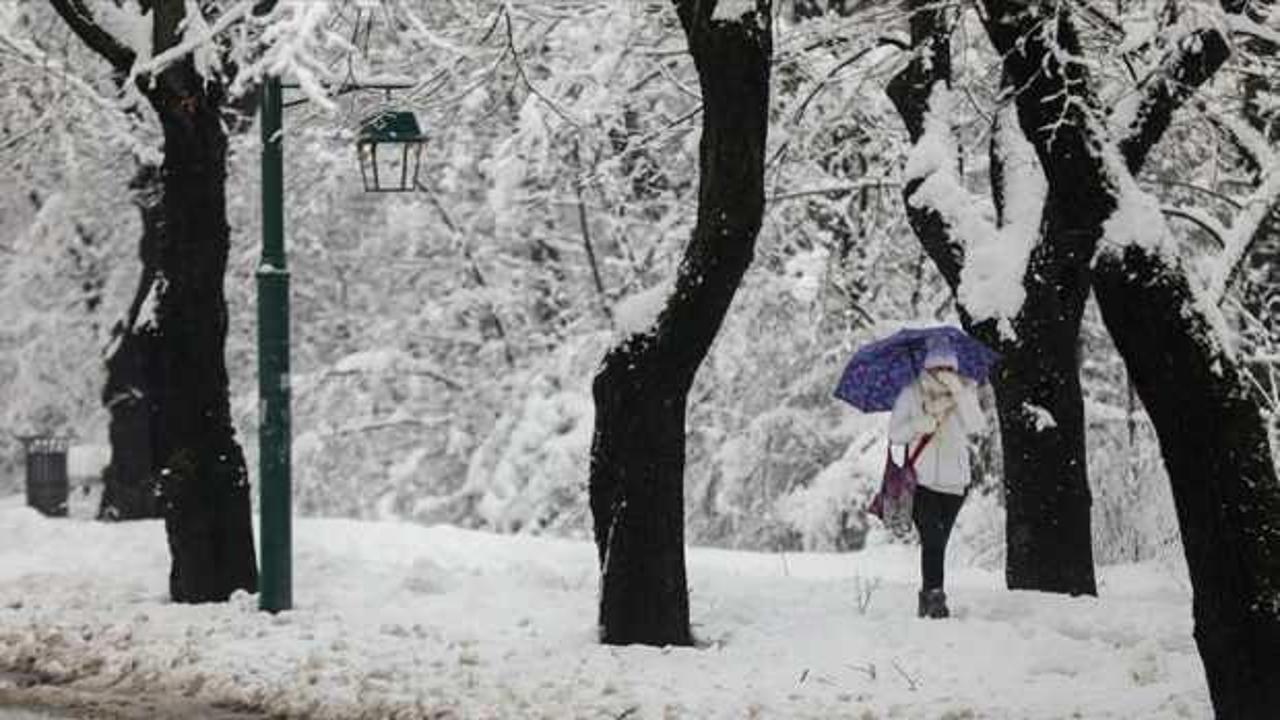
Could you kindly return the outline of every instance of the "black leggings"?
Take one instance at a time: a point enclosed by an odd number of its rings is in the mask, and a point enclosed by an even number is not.
[[[944,565],[946,544],[965,496],[934,491],[919,485],[915,491],[913,505],[913,518],[920,537],[923,589],[942,589],[944,581]]]

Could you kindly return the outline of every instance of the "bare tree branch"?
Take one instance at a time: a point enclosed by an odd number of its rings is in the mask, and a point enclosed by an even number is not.
[[[134,52],[120,42],[97,22],[82,0],[50,0],[52,7],[85,44],[104,58],[120,73],[126,73],[135,61],[136,56]]]
[[[1207,28],[1190,33],[1179,40],[1175,47],[1139,86],[1141,97],[1131,127],[1123,128],[1119,146],[1129,170],[1136,173],[1153,147],[1158,143],[1171,123],[1173,115],[1202,85],[1212,78],[1229,57],[1231,52],[1225,37],[1215,28]]]

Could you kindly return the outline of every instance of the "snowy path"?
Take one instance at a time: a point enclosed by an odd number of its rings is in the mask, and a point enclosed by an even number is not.
[[[79,689],[56,685],[27,685],[26,681],[13,685],[0,673],[0,720],[158,720],[195,718],[199,720],[262,720],[270,715],[260,711],[238,708],[230,705],[172,694],[94,689]]]
[[[696,549],[690,555],[693,618],[702,649],[609,648],[593,643],[595,587],[594,552],[586,543],[490,535],[451,528],[333,520],[298,521],[295,595],[299,609],[273,617],[255,611],[254,597],[240,596],[221,606],[177,606],[164,602],[168,556],[160,522],[113,525],[43,518],[5,499],[0,514],[0,668],[39,675],[71,689],[189,698],[200,702],[308,717],[615,718],[1203,718],[1211,715],[1191,634],[1189,599],[1180,582],[1155,564],[1104,569],[1101,600],[1006,592],[998,575],[973,569],[954,572],[950,581],[956,618],[938,623],[913,618],[915,558],[910,548],[888,547],[850,555],[772,555]],[[873,578],[882,581],[864,615],[856,607],[857,589]]]
[[[46,709],[38,705],[29,704],[25,701],[20,704],[8,705],[9,699],[0,692],[0,720],[68,720],[75,717],[58,711],[54,709]]]

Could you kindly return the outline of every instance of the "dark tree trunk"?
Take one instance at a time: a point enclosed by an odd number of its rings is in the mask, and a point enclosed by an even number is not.
[[[1219,346],[1211,319],[1192,292],[1183,269],[1161,255],[1160,250],[1132,245],[1106,249],[1096,261],[1092,279],[1105,320],[1157,430],[1171,481],[1193,585],[1196,636],[1218,718],[1271,718],[1280,696],[1280,562],[1280,493],[1263,419],[1231,356]],[[1126,167],[1102,166],[1099,153],[1110,142],[1096,125],[1099,112],[1081,65],[1073,64],[1072,95],[1078,113],[1061,112],[1062,123],[1046,126],[1025,89],[1061,73],[1040,61],[1037,7],[1019,3],[987,2],[988,30],[1008,72],[1024,91],[1019,97],[1020,123],[1035,144],[1052,188],[1043,243],[1061,247],[1078,266],[1088,262],[1119,195]],[[1129,172],[1136,172],[1167,126],[1175,109],[1225,61],[1229,49],[1221,36],[1209,29],[1183,41],[1145,85],[1137,124],[1118,147]],[[1059,44],[1077,56],[1067,12],[1052,12]],[[1052,127],[1051,144],[1041,142],[1047,127]],[[922,220],[941,225],[936,215]]]
[[[1092,542],[1091,495],[1087,470],[1083,392],[1080,380],[1079,333],[1089,288],[1082,253],[1089,242],[1045,242],[1043,237],[1066,238],[1080,235],[1073,222],[1083,208],[1054,192],[1055,176],[1047,173],[1048,188],[1041,230],[1042,236],[1030,258],[1024,283],[1026,294],[1022,311],[1014,322],[1016,341],[999,337],[988,322],[972,328],[1004,354],[994,383],[1004,451],[1006,516],[1006,583],[1009,588],[1096,595]],[[1055,92],[1053,83],[1023,89],[1034,100],[1037,126],[1050,122],[1043,93]],[[998,149],[993,139],[993,195],[1003,216],[1005,186]],[[1069,184],[1076,179],[1058,177],[1057,184]]]
[[[593,385],[596,413],[590,472],[590,499],[602,577],[599,617],[601,642],[613,644],[691,645],[684,551],[684,512],[685,414],[688,389],[724,318],[753,254],[764,206],[763,173],[768,114],[771,37],[769,0],[757,0],[755,11],[740,19],[713,20],[715,2],[676,1],[676,6],[699,76],[704,106],[697,224],[678,271],[674,289],[653,327],[628,337],[608,352]]]
[[[970,325],[969,329],[1004,353],[993,383],[1002,441],[1006,514],[1006,587],[1013,588],[1072,594],[1096,594],[1091,531],[1091,496],[1087,475],[1082,388],[1080,384],[1077,342],[1080,323],[1079,316],[1054,314],[1034,305],[1032,293],[1028,293],[1027,306],[1014,325],[1019,336],[1016,342],[997,340],[990,331]],[[1052,424],[1029,407],[1041,408],[1052,416]]]
[[[1095,267],[1094,285],[1104,319],[1156,429],[1171,484],[1194,594],[1195,636],[1204,667],[1218,720],[1273,718],[1280,701],[1280,491],[1263,418],[1233,359],[1215,343],[1216,331],[1194,298],[1182,268],[1173,267],[1157,253],[1131,245],[1121,252],[1104,251]]]
[[[1105,247],[1095,262],[1092,281],[1106,324],[1156,428],[1171,482],[1193,586],[1197,640],[1218,718],[1271,718],[1280,695],[1280,559],[1280,493],[1263,419],[1230,354],[1221,347],[1215,326],[1190,287],[1184,269],[1164,256],[1162,248],[1132,244]],[[1084,168],[1071,188],[1115,208],[1128,172],[1136,172],[1170,123],[1173,111],[1226,61],[1229,50],[1221,35],[1211,29],[1175,47],[1164,68],[1141,88],[1145,98],[1136,125],[1118,146],[1125,165],[1089,168],[1084,155],[1041,158],[1046,165]],[[1084,150],[1105,148],[1105,133],[1097,127],[1098,107],[1082,82],[1075,91],[1075,101],[1095,111],[1068,122],[1087,140]],[[1009,69],[1012,44],[1029,30],[1027,25],[992,23],[988,28]],[[1101,237],[1105,215],[1076,212],[1077,203],[1070,204],[1073,223],[1081,238]],[[1066,13],[1059,15],[1059,37],[1071,35]],[[1047,241],[1057,244],[1073,238],[1050,233]],[[1036,126],[1023,116],[1024,129]]]
[[[137,84],[158,115],[164,134],[164,159],[161,170],[161,231],[155,257],[153,335],[143,352],[149,385],[150,451],[171,553],[170,594],[178,602],[221,601],[238,589],[256,591],[257,571],[250,516],[249,485],[245,460],[231,424],[228,381],[224,354],[228,318],[223,287],[229,245],[225,200],[227,138],[220,114],[225,100],[219,79],[200,77],[190,56],[172,63],[156,75],[142,74]],[[52,6],[83,42],[111,63],[120,78],[128,76],[136,58],[134,51],[94,21],[94,14],[82,0],[51,0]],[[182,0],[153,0],[148,5],[151,12],[153,55],[177,45],[187,6]]]
[[[1096,594],[1091,547],[1091,498],[1086,467],[1083,401],[1079,377],[1078,339],[1084,308],[1090,289],[1089,262],[1102,235],[1102,224],[1116,209],[1113,195],[1100,191],[1106,171],[1097,148],[1106,142],[1086,121],[1086,112],[1098,109],[1085,64],[1061,62],[1061,55],[1079,56],[1084,53],[1068,14],[1041,8],[1041,16],[1021,15],[1006,2],[987,1],[987,31],[1000,55],[1011,87],[1019,88],[1015,98],[1019,125],[1035,150],[1048,185],[1040,238],[1028,268],[1024,311],[1017,325],[1021,345],[1010,369],[1020,375],[1014,386],[1030,383],[1030,397],[1044,400],[1059,428],[1037,434],[1025,418],[1019,432],[1031,434],[1032,452],[1019,457],[1006,449],[1006,460],[1024,465],[1018,484],[1008,484],[1008,583],[1011,588],[1043,589]],[[1061,570],[1051,567],[1062,559],[1072,564]],[[1050,33],[1035,29],[1041,23],[1050,23]],[[1001,402],[1001,414],[1018,411]],[[1045,479],[1045,468],[1054,468],[1055,478]]]
[[[151,443],[154,422],[150,365],[154,354],[156,328],[140,314],[155,282],[158,250],[163,229],[162,187],[159,167],[147,164],[140,167],[131,185],[142,226],[139,255],[142,270],[135,293],[124,319],[113,328],[113,343],[106,359],[107,380],[102,393],[103,404],[110,414],[109,435],[112,461],[103,472],[104,489],[97,517],[103,520],[128,520],[161,517]]]
[[[1203,300],[1195,297],[1184,268],[1151,248],[1131,245],[1102,252],[1094,267],[1094,287],[1104,319],[1156,429],[1171,484],[1192,585],[1195,634],[1217,718],[1253,720],[1273,717],[1280,702],[1280,570],[1280,489],[1266,427],[1256,396],[1243,378],[1237,359],[1224,349]],[[1178,91],[1153,92],[1142,122],[1122,142],[1127,171],[1137,175],[1183,97],[1211,78],[1229,57],[1229,46],[1217,32],[1205,32],[1173,59],[1169,86]]]
[[[1088,113],[1100,112],[1086,65],[1061,62],[1058,50],[1077,57],[1084,53],[1068,13],[1016,3],[987,0],[988,34],[1002,57],[1006,77],[1018,90],[1015,99],[1020,127],[1034,147],[1048,184],[1040,243],[1033,252],[1026,283],[1027,297],[1016,327],[1020,341],[1008,352],[997,387],[998,398],[1012,388],[1017,399],[1000,401],[1006,468],[1008,498],[1008,583],[1011,588],[1052,589],[1074,593],[1096,594],[1092,566],[1090,496],[1085,460],[1083,401],[1079,378],[1078,338],[1084,306],[1090,289],[1089,264],[1117,202],[1099,149],[1110,140],[1087,121]],[[1203,79],[1181,76],[1185,84],[1157,83],[1148,103],[1174,103]],[[1026,401],[1050,411],[1058,428],[1038,432],[1021,408]],[[1010,432],[1023,436],[1011,452],[1008,444]],[[1045,475],[1045,467],[1055,468],[1055,475]],[[1047,33],[1037,26],[1050,23]],[[1054,567],[1065,560],[1068,567]]]
[[[993,379],[1002,444],[1006,509],[1006,577],[1009,588],[1096,595],[1091,534],[1091,502],[1085,453],[1083,402],[1078,370],[1078,334],[1088,287],[1079,256],[1088,246],[1039,243],[1032,254],[1024,282],[1026,298],[1018,316],[1013,319],[1014,338],[1002,335],[993,321],[976,322],[962,306],[961,317],[966,330],[1003,354]],[[950,47],[943,10],[925,0],[915,3],[910,28],[914,47],[922,50],[887,88],[914,142],[922,138],[930,94],[937,83],[951,83]],[[932,208],[911,201],[925,178],[908,181],[903,193],[909,219],[918,238],[954,292],[958,290],[964,260],[962,242],[952,236],[944,218]],[[1058,108],[1049,101],[1062,90],[1062,75],[1047,72],[1022,85],[1018,100],[1019,111],[1044,120]],[[1041,232],[1070,235],[1072,214],[1056,210],[1065,206],[1060,202],[1047,205]],[[1057,65],[1043,45],[1027,43],[1024,61],[1056,70]],[[993,173],[993,189],[998,208],[1002,206],[1003,178]],[[1049,186],[1070,186],[1074,178],[1048,176]],[[1093,198],[1076,196],[1069,199],[1089,207],[1097,204]],[[1027,137],[1038,150],[1048,139]]]
[[[612,644],[691,645],[684,548],[683,478],[685,442],[684,423],[687,388],[662,387],[653,370],[646,374],[626,367],[632,355],[624,349],[609,352],[593,386],[597,414],[590,479],[591,505],[602,577],[599,617],[600,640]]]
[[[229,230],[226,219],[225,190],[227,139],[221,118],[221,87],[198,76],[189,59],[166,69],[149,97],[164,130],[163,196],[164,230],[158,252],[155,362],[151,367],[154,386],[152,442],[172,560],[169,589],[175,602],[225,601],[234,590],[256,591],[257,574],[250,516],[249,486],[246,464],[231,422],[225,351],[227,313],[223,284],[229,247]]]

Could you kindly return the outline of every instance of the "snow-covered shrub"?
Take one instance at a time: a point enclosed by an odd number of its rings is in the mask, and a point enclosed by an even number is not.
[[[483,526],[503,532],[547,532],[578,537],[589,536],[591,525],[587,505],[586,467],[588,460],[593,427],[594,410],[590,394],[579,387],[558,387],[544,379],[539,379],[540,388],[532,389],[497,425],[473,455],[468,470],[469,486],[479,488],[475,511],[477,519]]]
[[[777,502],[779,514],[800,535],[804,550],[847,551],[863,547],[870,522],[863,510],[878,488],[884,465],[884,448],[883,429],[877,428],[862,434],[849,444],[844,454],[824,468],[805,485],[796,488]]]

